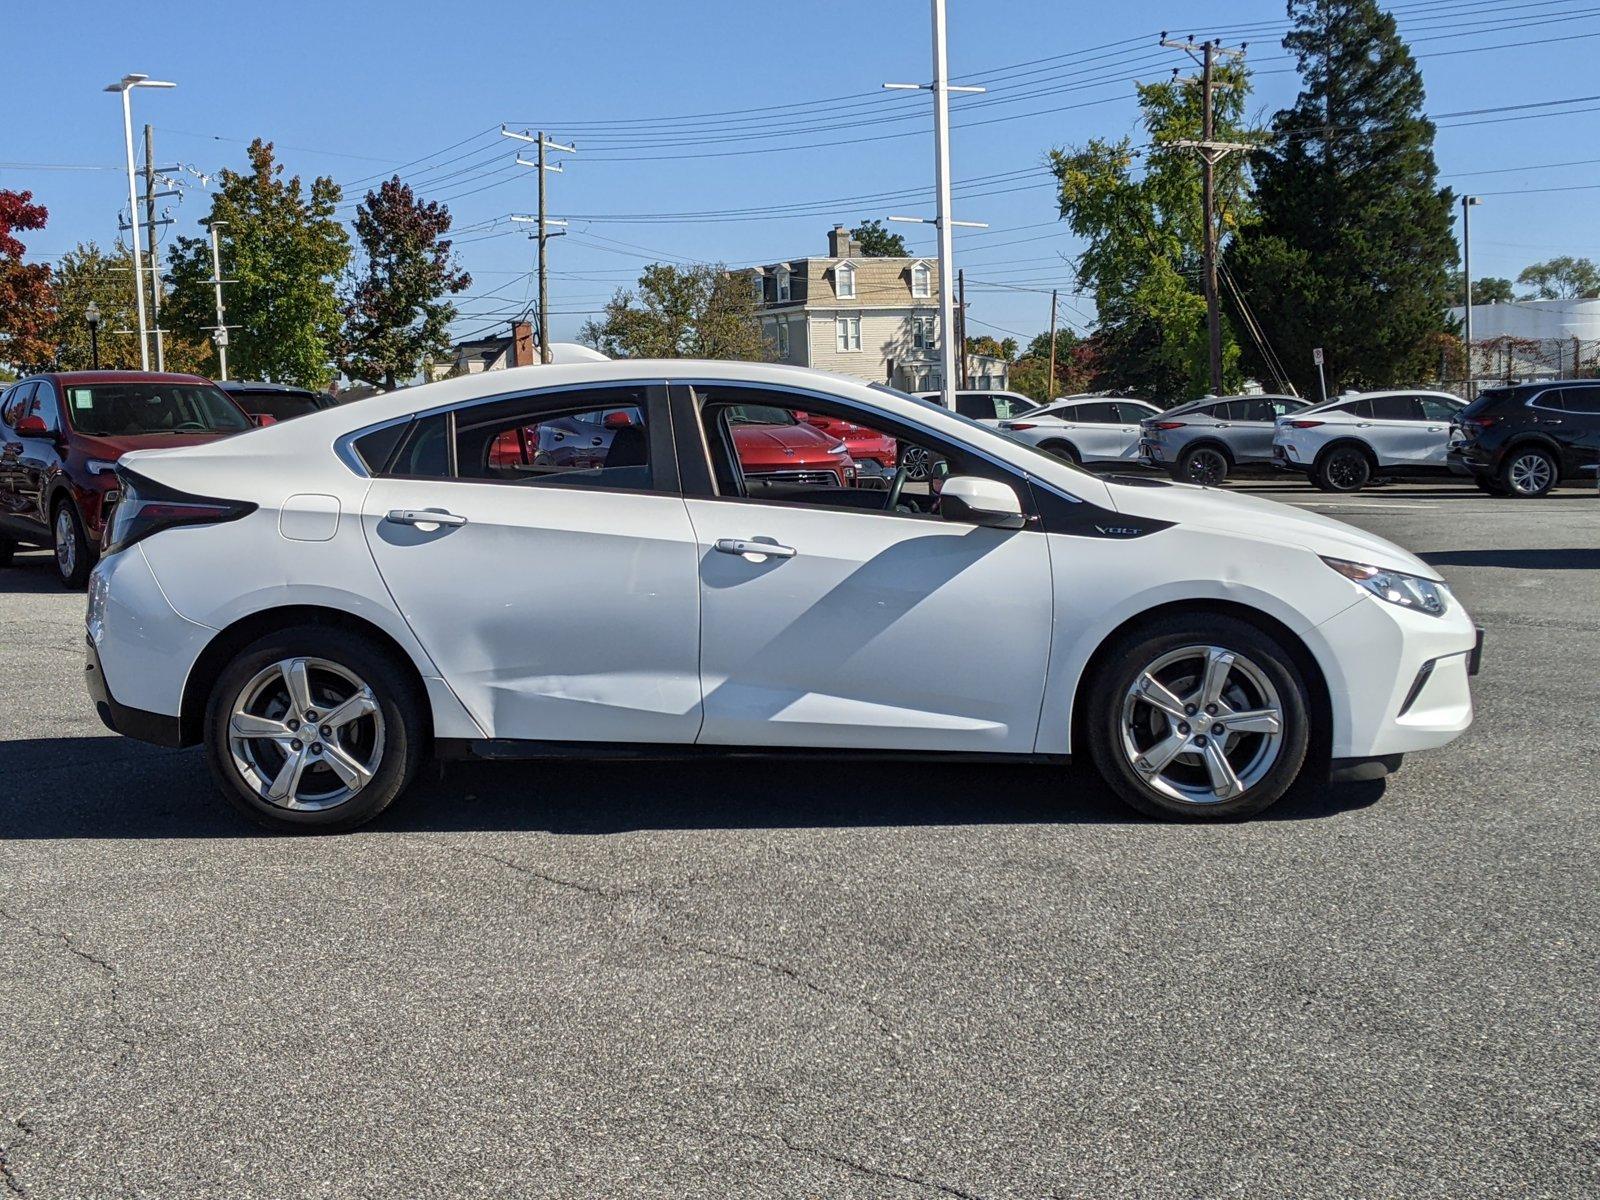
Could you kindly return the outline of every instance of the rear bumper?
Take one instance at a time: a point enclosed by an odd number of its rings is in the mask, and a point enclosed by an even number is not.
[[[1272,462],[1275,467],[1282,469],[1292,470],[1302,473],[1308,473],[1311,468],[1310,464],[1299,461],[1293,448],[1278,444],[1274,444],[1272,450]]]
[[[92,638],[86,637],[85,683],[101,722],[113,732],[160,746],[175,748],[182,746],[181,723],[179,718],[132,707],[119,702],[111,692],[105,678],[98,651]]]

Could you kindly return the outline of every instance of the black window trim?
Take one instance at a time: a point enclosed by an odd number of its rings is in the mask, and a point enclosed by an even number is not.
[[[1600,390],[1600,380],[1574,380],[1563,386],[1551,386],[1547,383],[1536,391],[1532,392],[1523,405],[1528,408],[1568,415],[1591,416],[1596,414],[1563,408],[1558,409],[1537,403],[1548,394],[1560,395],[1573,390],[1581,390],[1585,388]]]
[[[652,496],[682,496],[677,451],[671,431],[671,416],[667,382],[657,377],[648,378],[593,381],[498,393],[422,409],[341,434],[334,442],[335,454],[357,477],[502,487],[518,485],[502,481],[460,477],[457,456],[457,414],[488,406],[534,400],[540,396],[558,397],[586,391],[618,392],[633,389],[644,390],[653,486],[646,488],[540,485],[536,491],[557,490],[587,494],[626,494]],[[410,476],[391,473],[386,468],[406,443],[405,434],[398,440],[382,470],[369,470],[355,448],[355,441],[385,428],[419,423],[437,416],[445,417],[449,475]]]

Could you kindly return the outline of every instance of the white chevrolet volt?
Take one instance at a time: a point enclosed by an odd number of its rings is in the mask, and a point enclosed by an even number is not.
[[[1398,547],[1350,526],[1269,502],[1156,479],[1104,480],[962,416],[871,384],[797,368],[743,363],[616,361],[498,370],[383,395],[199,447],[125,454],[119,465],[121,493],[91,585],[87,620],[89,689],[108,727],[168,747],[203,744],[222,792],[249,815],[277,828],[351,829],[384,810],[430,756],[498,758],[745,751],[1091,762],[1121,799],[1152,815],[1216,819],[1260,812],[1301,780],[1381,777],[1408,752],[1444,745],[1468,727],[1480,635],[1433,569]],[[770,437],[796,414],[845,419],[925,450],[941,469],[923,484],[900,472],[885,490],[841,486],[841,474],[780,465],[798,447]]]

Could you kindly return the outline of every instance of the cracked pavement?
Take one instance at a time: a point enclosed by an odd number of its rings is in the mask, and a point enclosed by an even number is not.
[[[1388,786],[1350,785],[1241,826],[1185,829],[1128,815],[1086,774],[1025,767],[765,763],[464,765],[425,781],[372,828],[341,838],[275,838],[246,827],[213,797],[199,752],[160,751],[105,734],[81,689],[81,598],[57,591],[37,553],[0,574],[0,667],[11,684],[0,710],[0,1197],[723,1197],[1575,1197],[1600,1191],[1596,734],[1600,732],[1600,502],[1569,490],[1550,503],[1492,502],[1458,487],[1391,486],[1344,503],[1298,487],[1254,485],[1375,530],[1433,559],[1489,633],[1476,727],[1452,748],[1412,758]]]

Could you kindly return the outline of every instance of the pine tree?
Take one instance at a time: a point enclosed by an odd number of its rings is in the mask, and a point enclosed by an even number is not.
[[[425,361],[449,349],[448,327],[458,311],[445,297],[458,293],[471,285],[471,277],[454,262],[448,233],[452,218],[444,204],[418,201],[411,188],[396,176],[368,193],[356,211],[355,226],[364,257],[364,272],[350,282],[344,302],[345,324],[342,365],[347,376],[391,389],[417,372]]]
[[[1419,72],[1391,17],[1372,0],[1291,0],[1287,8],[1295,26],[1283,43],[1298,60],[1303,83],[1295,105],[1275,115],[1273,148],[1255,157],[1257,219],[1243,228],[1225,258],[1227,268],[1292,380],[1308,395],[1318,394],[1312,349],[1324,347],[1329,394],[1342,387],[1379,387],[1413,382],[1437,363],[1432,336],[1443,330],[1451,297],[1449,274],[1458,256],[1452,230],[1453,196],[1437,186],[1432,123],[1422,115],[1424,92]],[[1272,374],[1252,346],[1248,363],[1265,378]]]

